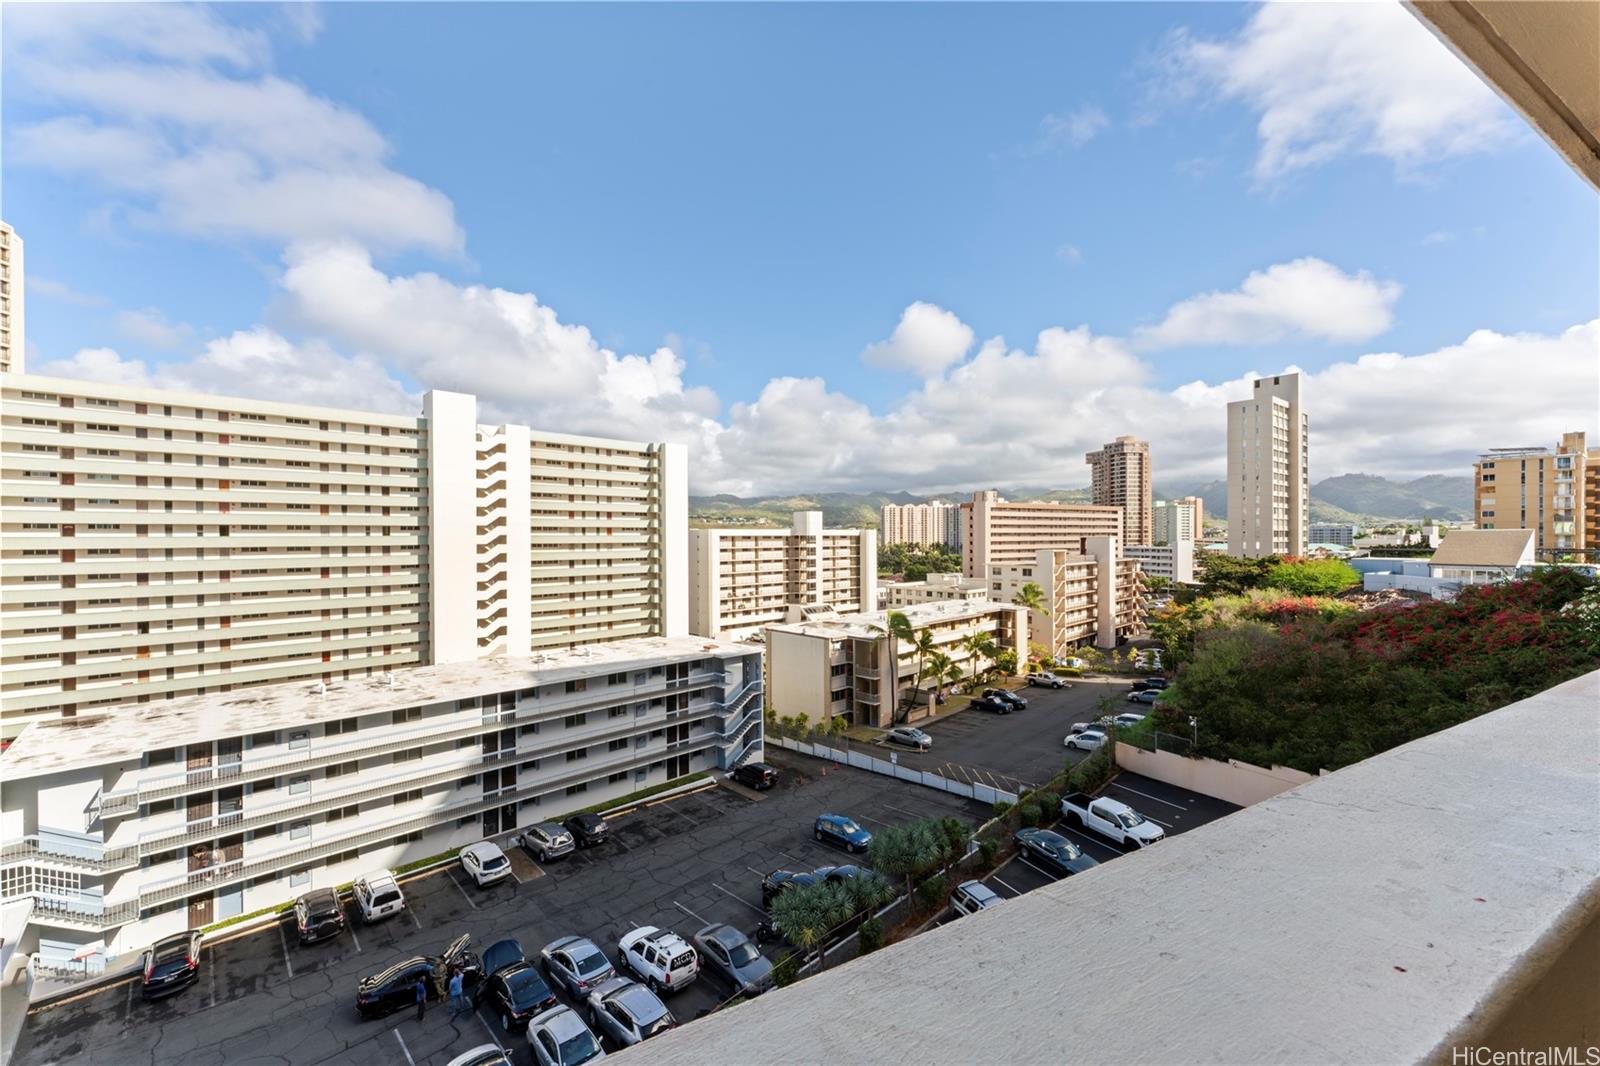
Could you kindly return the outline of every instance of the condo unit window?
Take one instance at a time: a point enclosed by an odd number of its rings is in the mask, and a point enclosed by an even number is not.
[[[537,734],[539,731],[539,724],[538,722],[524,724],[520,727],[519,731],[521,735]]]
[[[586,691],[586,685],[587,679],[568,680],[565,684],[565,692],[569,694]]]
[[[54,402],[59,398],[54,394],[32,391],[25,391],[21,393],[24,399]]]
[[[59,449],[55,446],[32,444],[24,444],[21,449],[26,452],[44,453],[54,455],[59,453]]]
[[[588,789],[588,783],[582,783],[567,787],[565,791],[566,795],[570,796],[586,792]]]
[[[423,749],[419,747],[395,753],[394,762],[397,763],[420,760],[423,756]]]
[[[568,751],[565,755],[565,761],[570,763],[588,758],[588,748],[581,748],[572,751]]]
[[[301,887],[309,885],[310,881],[311,875],[309,870],[292,871],[289,876],[289,883],[290,887]]]
[[[297,730],[291,732],[288,739],[289,743],[288,745],[291,750],[304,749],[308,746],[309,738],[309,730]]]
[[[422,716],[422,707],[412,707],[411,708],[397,709],[392,712],[392,724],[397,725],[412,721],[419,720]]]
[[[91,448],[87,450],[88,455],[92,457],[108,457],[113,458],[120,457],[120,451],[113,449],[105,449]]]
[[[85,398],[86,406],[94,406],[108,408],[120,409],[120,402],[116,400],[92,397]]]
[[[608,718],[616,718],[626,716],[628,709],[624,706],[611,707],[608,711]]]
[[[610,740],[608,747],[608,751],[618,751],[627,748],[629,741],[625,738]]]
[[[325,778],[333,779],[358,772],[359,766],[358,760],[330,766],[325,769]]]
[[[622,685],[627,683],[628,677],[626,672],[614,673],[609,675],[607,680],[609,685]]]
[[[51,419],[30,418],[26,417],[21,420],[24,426],[54,427],[58,427],[58,421]]]
[[[121,427],[109,424],[86,423],[85,428],[90,431],[107,432],[119,432]]]
[[[325,820],[330,823],[350,818],[358,817],[359,812],[359,804],[351,805],[327,812]],[[419,794],[421,790],[417,790]]]
[[[566,716],[564,723],[564,728],[573,728],[584,725],[587,721],[587,713],[578,714]]]

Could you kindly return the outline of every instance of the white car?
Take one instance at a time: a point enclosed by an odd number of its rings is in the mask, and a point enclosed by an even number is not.
[[[404,896],[392,872],[384,869],[363,875],[353,883],[352,893],[365,922],[372,923],[397,914],[405,908]]]
[[[1064,740],[1064,746],[1069,749],[1091,751],[1100,748],[1106,741],[1106,734],[1098,729],[1087,729],[1078,733],[1068,735]]]
[[[500,848],[491,842],[484,841],[463,847],[459,853],[459,860],[464,871],[482,888],[511,876],[512,868],[509,860]]]
[[[674,932],[644,925],[626,934],[618,942],[620,963],[654,992],[676,991],[693,982],[698,975],[700,966],[698,955],[694,948]]]
[[[885,738],[888,742],[914,747],[922,751],[930,750],[932,745],[932,737],[919,728],[905,726],[899,726],[891,729],[886,733]]]
[[[600,1042],[573,1008],[562,1005],[553,1007],[530,1020],[527,1033],[537,1066],[575,1066],[606,1057]]]
[[[505,1051],[496,1044],[490,1043],[475,1047],[450,1060],[447,1066],[511,1066],[511,1060]]]
[[[1127,712],[1116,715],[1113,720],[1116,727],[1125,729],[1135,726],[1144,721],[1147,716],[1146,714],[1134,712]]]

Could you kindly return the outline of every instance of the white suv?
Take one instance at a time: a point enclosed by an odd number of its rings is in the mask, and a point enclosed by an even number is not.
[[[698,976],[700,965],[696,950],[675,933],[650,926],[635,929],[621,938],[618,945],[622,964],[654,991],[675,991],[689,984]]]
[[[353,894],[365,922],[372,923],[399,913],[405,906],[404,896],[393,874],[388,869],[365,874],[353,883]]]
[[[500,881],[513,874],[510,861],[500,848],[491,842],[484,841],[461,848],[459,860],[463,868],[480,888]]]

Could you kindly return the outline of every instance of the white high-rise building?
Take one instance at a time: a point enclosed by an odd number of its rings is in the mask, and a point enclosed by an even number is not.
[[[688,633],[686,456],[682,446],[543,433],[523,426],[479,426],[473,396],[428,392],[421,416],[400,416],[13,374],[0,377],[0,734],[11,737],[27,719],[106,705],[156,701],[297,679],[331,681],[497,655],[522,656],[635,637]]]
[[[1301,403],[1299,374],[1286,374],[1255,380],[1250,398],[1227,404],[1229,555],[1245,557],[1304,554],[1309,516],[1309,422]]]
[[[1185,542],[1193,543],[1201,539],[1200,516],[1199,509],[1191,497],[1175,501],[1157,501],[1153,507],[1153,545],[1167,545]]]
[[[936,544],[954,548],[960,546],[961,514],[960,505],[937,500],[926,503],[898,505],[892,503],[881,508],[880,541],[883,545],[904,544],[927,546]]]
[[[22,373],[25,368],[25,282],[23,241],[9,224],[0,219],[0,373]]]

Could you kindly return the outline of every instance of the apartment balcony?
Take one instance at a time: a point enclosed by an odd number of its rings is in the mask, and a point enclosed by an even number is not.
[[[1365,761],[1088,872],[1023,894],[993,911],[942,926],[651,1040],[649,1062],[669,1066],[744,1060],[755,1032],[767,1046],[815,1048],[819,1057],[859,1058],[860,1044],[839,1035],[855,1024],[875,1026],[892,1010],[895,1057],[918,1062],[1115,1063],[1187,1061],[1240,1063],[1529,1062],[1533,1059],[1452,1058],[1453,1049],[1575,1049],[1578,1063],[1596,1042],[1600,979],[1600,822],[1594,751],[1600,748],[1600,671]],[[819,1041],[818,1017],[843,1025]],[[1026,990],[994,974],[1026,974]]]

